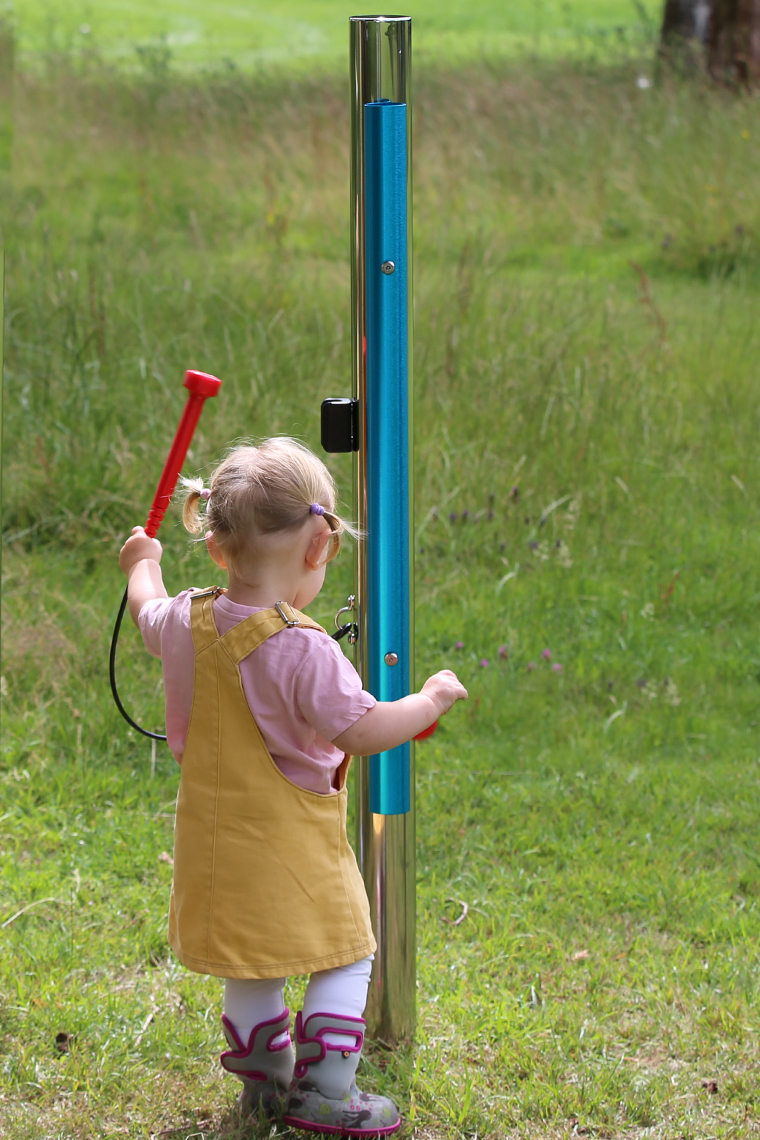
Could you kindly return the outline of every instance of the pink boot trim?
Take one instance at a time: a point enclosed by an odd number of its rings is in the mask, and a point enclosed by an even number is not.
[[[255,1048],[259,1051],[264,1048],[267,1053],[276,1054],[282,1050],[290,1048],[292,1043],[289,1031],[290,1010],[286,1008],[280,1016],[258,1024],[250,1032],[247,1046],[242,1040],[236,1028],[226,1015],[222,1015],[222,1021],[228,1041],[237,1047],[225,1052],[220,1056],[220,1063],[225,1070],[239,1077],[253,1081],[264,1082],[272,1079],[272,1075],[255,1069],[245,1067],[245,1063]],[[257,1038],[260,1031],[264,1031],[263,1039],[260,1043]],[[272,1044],[276,1037],[284,1038],[278,1043]]]

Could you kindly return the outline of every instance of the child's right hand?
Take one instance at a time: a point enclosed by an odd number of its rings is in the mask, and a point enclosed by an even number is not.
[[[391,702],[378,702],[361,716],[351,727],[333,739],[333,744],[352,755],[371,755],[394,748],[412,739],[427,728],[439,717],[447,713],[458,699],[467,699],[468,693],[451,670],[442,670],[429,678],[418,692]],[[431,703],[435,712],[431,717]]]
[[[438,710],[438,715],[441,716],[448,712],[458,699],[468,699],[468,693],[453,671],[446,669],[431,676],[424,684],[420,692],[431,700]]]
[[[132,533],[120,550],[119,563],[121,570],[128,575],[135,564],[145,559],[150,559],[160,564],[162,553],[162,546],[157,539],[149,537],[142,526],[137,526],[132,529]]]

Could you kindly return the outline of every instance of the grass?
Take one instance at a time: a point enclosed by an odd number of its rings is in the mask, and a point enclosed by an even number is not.
[[[455,666],[472,693],[418,752],[419,1030],[413,1047],[368,1057],[364,1082],[399,1098],[411,1137],[748,1137],[758,1134],[758,782],[758,455],[758,180],[760,148],[752,102],[707,89],[635,85],[644,64],[493,63],[450,70],[419,69],[415,120],[417,619],[418,674]],[[267,1135],[236,1120],[232,1084],[218,1073],[220,984],[182,972],[167,951],[165,924],[176,766],[161,750],[151,779],[149,746],[125,730],[106,693],[105,664],[110,623],[122,588],[114,556],[129,527],[143,516],[181,405],[181,371],[191,364],[223,375],[223,393],[206,414],[188,466],[205,470],[232,437],[289,430],[317,446],[319,400],[348,392],[347,96],[338,79],[157,73],[148,79],[58,61],[18,76],[12,200],[7,210],[2,818],[0,1129],[13,1138]],[[160,724],[159,676],[132,636],[124,639],[123,686],[139,717]],[[172,518],[162,532],[169,589],[212,577]],[[328,622],[350,587],[350,564],[341,560],[312,612]],[[343,488],[350,474],[340,456],[332,464]]]
[[[159,0],[158,4],[142,0],[96,5],[89,0],[27,0],[16,7],[21,52],[32,57],[51,51],[102,52],[111,59],[135,62],[135,48],[144,60],[166,50],[181,67],[194,68],[223,61],[244,68],[286,63],[313,69],[323,63],[343,68],[347,49],[347,19],[362,10],[344,0],[277,0],[276,4],[251,3],[235,6],[191,0]],[[513,0],[507,5],[491,0],[466,5],[462,0],[413,0],[401,9],[415,20],[415,54],[446,61],[479,58],[484,51],[501,56],[530,50],[553,54],[641,39],[642,33],[654,26],[661,15],[656,0],[575,0],[571,3],[555,3],[544,0]]]

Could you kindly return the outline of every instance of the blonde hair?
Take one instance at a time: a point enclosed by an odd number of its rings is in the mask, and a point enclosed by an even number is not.
[[[310,516],[313,503],[324,508],[324,517],[335,535],[328,561],[338,553],[342,534],[346,532],[357,538],[357,531],[336,513],[336,489],[332,476],[323,462],[299,441],[288,437],[272,437],[256,445],[241,445],[233,448],[211,476],[210,489],[205,495],[203,479],[184,478],[182,482],[185,492],[182,515],[183,524],[190,533],[197,534],[212,530],[217,544],[231,565],[253,551],[257,537],[283,531],[300,529]],[[205,514],[201,515],[199,507],[204,498],[206,502]]]

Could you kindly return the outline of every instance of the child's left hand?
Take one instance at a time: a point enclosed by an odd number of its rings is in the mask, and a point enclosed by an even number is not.
[[[134,566],[139,562],[145,559],[149,559],[160,564],[162,555],[162,546],[157,539],[148,537],[143,526],[136,526],[120,551],[119,564],[123,572],[128,575]]]

